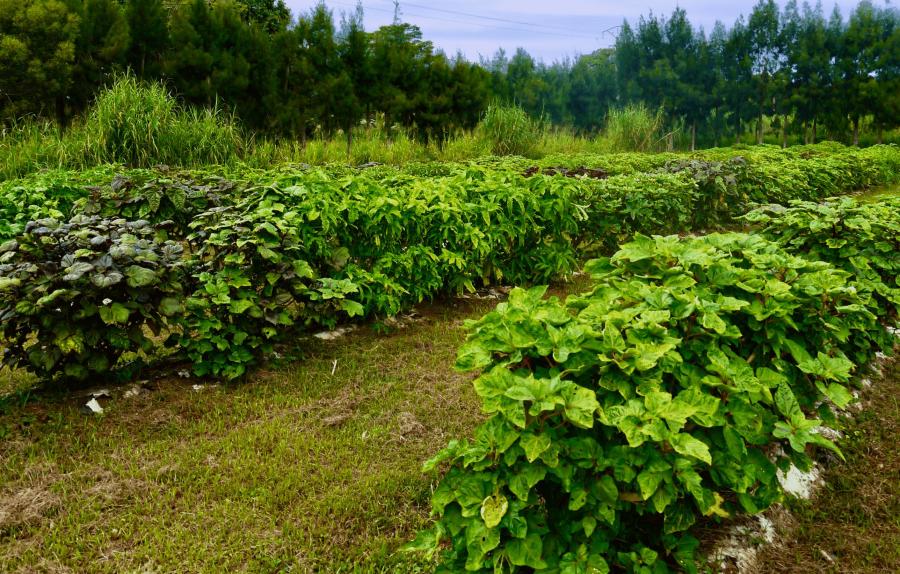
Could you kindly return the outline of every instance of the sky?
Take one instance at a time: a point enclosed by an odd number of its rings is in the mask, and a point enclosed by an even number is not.
[[[669,15],[678,6],[684,8],[691,22],[709,32],[718,19],[730,27],[740,14],[748,15],[757,0],[639,0],[635,1],[581,0],[472,0],[439,1],[419,0],[407,2],[400,0],[402,20],[420,26],[424,38],[449,55],[461,52],[470,60],[476,61],[481,57],[490,58],[501,46],[510,56],[518,46],[525,48],[531,55],[548,63],[613,45],[617,28],[626,18],[632,24],[643,14]],[[362,0],[366,29],[371,31],[392,21],[394,8],[392,0]],[[325,0],[326,5],[333,10],[336,22],[340,22],[340,13],[353,11],[357,0]],[[856,5],[857,0],[821,0],[827,17],[836,3],[846,18]],[[308,11],[317,4],[317,0],[285,0],[295,15]],[[875,5],[884,5],[887,0],[875,0]]]

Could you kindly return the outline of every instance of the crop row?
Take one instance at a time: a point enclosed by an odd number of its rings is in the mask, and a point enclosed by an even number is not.
[[[719,152],[721,159],[670,158],[658,169],[593,179],[534,173],[527,177],[510,160],[455,166],[448,175],[427,177],[385,166],[348,173],[343,169],[245,171],[240,179],[201,172],[171,174],[154,170],[135,170],[113,177],[111,167],[83,174],[47,173],[36,179],[3,184],[5,233],[16,236],[0,246],[0,315],[7,363],[35,370],[42,377],[84,378],[121,365],[121,356],[147,355],[162,339],[193,363],[196,374],[237,378],[294,330],[314,325],[330,326],[349,317],[393,314],[435,294],[458,292],[501,281],[513,284],[544,282],[573,273],[588,256],[608,253],[636,233],[681,232],[708,228],[732,219],[754,201],[819,198],[825,194],[849,191],[896,177],[899,150],[884,146],[861,151],[843,148],[809,149],[800,171],[777,167],[803,158],[795,152],[764,150],[749,155]],[[112,182],[98,188],[87,185],[101,176]]]
[[[19,234],[28,221],[46,217],[65,219],[76,213],[78,203],[103,192],[96,185],[110,181],[118,174],[123,174],[128,181],[140,184],[152,194],[154,185],[163,187],[175,180],[205,184],[224,179],[235,182],[236,186],[269,185],[284,187],[302,183],[311,171],[325,174],[340,184],[347,179],[360,179],[362,186],[374,182],[392,188],[410,185],[413,180],[426,179],[437,188],[475,173],[514,179],[536,170],[540,174],[552,173],[548,168],[570,170],[583,167],[604,172],[609,177],[677,171],[687,166],[714,166],[742,161],[740,180],[729,192],[756,201],[785,201],[789,199],[814,199],[885,184],[900,180],[900,150],[893,146],[876,146],[864,149],[848,148],[832,143],[783,149],[763,146],[744,149],[715,149],[689,154],[654,154],[626,153],[601,155],[581,154],[548,157],[538,161],[515,157],[493,157],[462,163],[411,163],[401,167],[377,166],[362,168],[334,165],[316,169],[289,165],[266,169],[224,167],[213,170],[171,171],[163,166],[157,169],[130,169],[109,165],[84,171],[48,170],[20,179],[0,182],[0,240]],[[628,179],[616,179],[606,189],[628,193],[633,189]],[[582,178],[577,185],[589,187],[597,182]],[[235,192],[227,195],[232,200],[242,194]]]
[[[470,333],[458,355],[457,369],[481,372],[473,383],[488,417],[469,440],[453,440],[425,468],[447,468],[431,499],[437,522],[408,547],[440,557],[438,572],[476,572],[586,574],[619,571],[639,573],[704,570],[695,555],[700,542],[690,533],[690,526],[763,510],[784,496],[776,475],[794,465],[808,471],[817,446],[842,455],[823,429],[840,427],[838,412],[853,401],[851,376],[897,340],[887,330],[900,309],[900,197],[867,206],[849,199],[821,204],[808,202],[753,211],[746,219],[763,226],[758,234],[729,233],[687,238],[639,235],[611,257],[587,263],[595,282],[590,291],[563,301],[543,298],[545,288],[517,289],[493,311],[468,325]]]

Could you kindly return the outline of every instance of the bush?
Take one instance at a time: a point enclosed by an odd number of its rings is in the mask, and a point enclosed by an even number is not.
[[[189,248],[188,311],[176,321],[180,331],[176,337],[198,374],[235,377],[272,352],[273,346],[309,325],[332,325],[351,316],[385,316],[442,293],[455,293],[494,283],[529,284],[554,280],[575,272],[587,257],[610,253],[636,233],[684,233],[732,219],[753,199],[789,195],[816,196],[821,177],[807,171],[847,169],[840,184],[853,185],[879,177],[879,162],[856,158],[856,152],[816,147],[802,150],[801,169],[780,176],[776,166],[789,163],[794,154],[766,148],[748,155],[745,163],[718,150],[694,159],[672,161],[672,156],[603,156],[618,174],[606,179],[574,178],[542,173],[527,178],[522,175],[536,163],[523,158],[495,157],[468,164],[416,164],[399,168],[384,166],[362,169],[340,166],[255,170],[244,167],[208,171],[130,170],[114,178],[115,165],[79,174],[46,173],[22,181],[0,183],[0,197],[10,197],[10,209],[0,209],[0,233],[18,233],[25,218],[48,213],[62,220],[73,211],[109,219],[147,220],[161,237],[176,238]],[[881,250],[883,263],[872,257],[872,264],[884,267],[883,283],[889,286],[891,258],[876,232],[860,250]],[[72,312],[74,324],[81,320],[76,307],[63,307],[59,313]],[[110,185],[95,187],[85,182],[113,179]],[[858,216],[847,216],[848,225],[863,225]]]
[[[840,451],[816,429],[835,420],[832,406],[843,408],[853,399],[847,387],[854,365],[844,351],[873,354],[876,319],[854,288],[846,286],[849,273],[789,254],[764,238],[739,234],[711,235],[696,239],[639,236],[610,258],[588,264],[597,282],[592,291],[561,304],[556,298],[543,300],[544,288],[512,291],[508,301],[469,326],[470,334],[458,355],[457,366],[462,371],[482,370],[473,384],[489,417],[470,441],[453,441],[425,466],[427,470],[449,462],[449,469],[431,498],[438,523],[409,547],[441,554],[444,572],[606,572],[615,567],[630,572],[664,572],[672,562],[693,573],[697,541],[685,531],[701,517],[724,518],[742,512],[756,513],[782,497],[775,470],[791,463],[809,468],[808,444]]]
[[[120,217],[130,220],[147,220],[153,224],[169,222],[166,229],[173,236],[184,239],[188,234],[190,225],[196,216],[210,208],[219,207],[231,200],[230,195],[235,192],[238,186],[236,182],[222,178],[197,174],[187,177],[181,175],[155,172],[141,173],[133,171],[128,176],[116,175],[108,186],[91,187],[89,195],[75,202],[74,209],[79,213],[104,217]]]
[[[194,374],[235,378],[244,374],[247,366],[272,353],[274,344],[283,339],[290,328],[318,323],[333,326],[340,310],[352,316],[362,314],[361,305],[346,298],[358,288],[351,282],[320,275],[323,266],[341,267],[347,259],[340,249],[332,249],[317,230],[316,216],[291,209],[279,190],[263,188],[251,194],[235,206],[214,209],[199,215],[192,225],[194,232],[187,240],[198,247],[192,273],[196,288],[186,302],[187,312],[179,320],[184,330],[179,344],[194,364]]]
[[[168,325],[171,317],[181,313],[181,261],[183,249],[179,243],[156,240],[156,231],[148,222],[102,219],[98,217],[76,216],[67,223],[48,218],[29,223],[22,236],[4,243],[0,249],[0,315],[4,344],[4,363],[13,367],[22,367],[46,379],[56,377],[80,380],[112,370],[125,352],[146,353],[155,347],[145,328],[157,335]]]

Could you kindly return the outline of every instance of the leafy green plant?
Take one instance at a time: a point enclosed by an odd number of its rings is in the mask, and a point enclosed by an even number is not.
[[[195,216],[211,208],[220,206],[227,201],[237,186],[236,182],[219,177],[196,177],[186,178],[155,173],[147,180],[147,173],[139,172],[140,177],[117,175],[108,186],[89,187],[91,194],[75,202],[74,209],[80,213],[108,217],[123,217],[127,219],[143,219],[155,224],[170,222],[169,228],[173,229],[178,237],[185,237],[189,232],[189,225]]]
[[[0,309],[5,364],[29,370],[44,378],[57,377],[82,380],[90,376],[104,375],[115,366],[125,352],[146,353],[154,347],[147,330],[157,335],[170,324],[171,318],[181,313],[181,272],[183,248],[179,243],[157,240],[157,230],[146,221],[130,221],[79,215],[64,224],[52,218],[29,222],[21,236],[0,246]]]
[[[431,498],[437,522],[409,547],[441,555],[441,571],[590,573],[621,569],[631,572],[665,572],[672,563],[689,572],[696,571],[693,555],[698,543],[687,531],[701,516],[715,519],[761,510],[782,497],[775,470],[791,463],[809,468],[809,445],[840,451],[816,429],[834,421],[833,406],[845,407],[852,399],[848,386],[854,366],[845,351],[873,353],[877,347],[870,334],[880,326],[855,289],[847,285],[849,273],[790,254],[762,237],[740,234],[715,234],[695,239],[638,236],[610,258],[588,263],[597,283],[591,291],[561,304],[556,298],[544,299],[545,288],[517,289],[491,313],[469,324],[470,335],[458,354],[457,369],[482,371],[474,383],[488,418],[471,440],[453,441],[424,466],[430,470],[447,463],[450,467]]]
[[[187,240],[199,246],[192,274],[197,288],[186,301],[186,312],[180,320],[184,331],[177,339],[186,355],[193,361],[195,374],[235,378],[245,374],[247,366],[272,353],[274,346],[295,324],[306,325],[315,323],[333,326],[340,310],[351,316],[362,314],[362,306],[348,297],[358,289],[351,281],[320,275],[320,266],[342,267],[346,257],[340,248],[333,248],[316,235],[314,226],[309,224],[318,218],[310,212],[302,213],[287,206],[277,190],[262,188],[250,193],[244,201],[232,207],[216,208],[199,215],[192,225],[194,232]],[[316,251],[328,255],[327,259],[312,259]]]
[[[693,159],[680,159],[667,162],[663,170],[670,173],[686,173],[697,183],[697,192],[694,201],[693,219],[692,224],[694,228],[702,228],[717,224],[729,222],[734,214],[746,211],[746,205],[749,199],[742,191],[738,185],[747,162],[742,156],[736,156],[722,162]]]
[[[796,201],[789,206],[771,205],[758,208],[743,217],[745,221],[762,225],[761,233],[778,242],[786,249],[812,259],[826,261],[851,273],[854,286],[861,292],[867,304],[881,316],[896,317],[900,312],[900,198],[894,197],[871,203],[859,203],[851,198],[841,198],[820,203]]]

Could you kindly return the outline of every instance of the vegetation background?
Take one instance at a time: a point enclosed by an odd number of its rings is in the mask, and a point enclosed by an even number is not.
[[[362,26],[362,5],[336,18],[323,2],[308,13],[292,15],[281,0],[0,0],[0,150],[9,176],[25,164],[75,166],[105,158],[89,158],[88,146],[106,149],[116,129],[147,131],[147,137],[171,127],[170,141],[153,140],[161,161],[194,165],[198,153],[215,164],[239,157],[258,163],[277,161],[381,161],[396,163],[411,159],[460,159],[489,152],[531,155],[578,151],[680,149],[736,143],[808,143],[827,138],[857,145],[897,140],[900,107],[900,11],[863,1],[847,16],[790,1],[781,8],[772,0],[760,0],[751,13],[728,26],[719,22],[708,34],[692,25],[683,8],[666,17],[651,14],[635,23],[624,22],[614,47],[553,64],[537,61],[523,49],[476,63],[438,51],[417,28],[396,17],[394,23],[368,32]],[[142,101],[138,124],[129,126],[117,92],[82,119],[99,92],[122,75],[164,86]],[[187,131],[179,129],[188,115],[199,121]],[[140,164],[142,157],[126,155],[121,161]],[[176,95],[178,102],[159,97],[164,91]],[[523,111],[501,111],[512,105]]]

